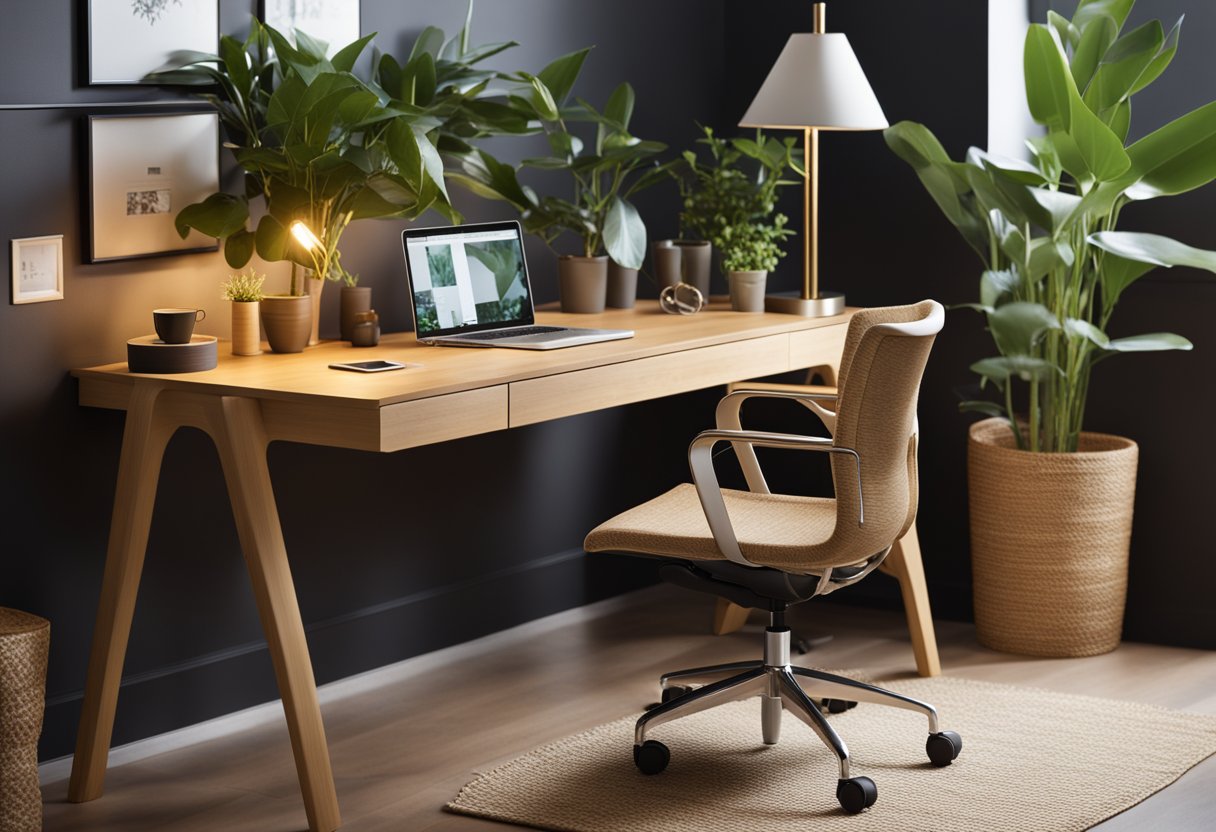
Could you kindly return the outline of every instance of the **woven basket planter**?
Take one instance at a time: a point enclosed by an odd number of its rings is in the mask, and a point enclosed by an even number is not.
[[[1017,450],[1007,420],[994,418],[970,427],[968,462],[975,619],[980,643],[998,650],[1029,655],[1055,657],[1096,655],[1113,650],[1120,642],[1127,584],[1128,560],[1139,447],[1127,438],[1082,432],[1077,453],[1035,453]]]
[[[0,832],[37,832],[42,829],[42,806],[37,764],[37,744],[41,732],[45,700],[45,682],[49,644],[49,622],[39,617],[0,607]]]

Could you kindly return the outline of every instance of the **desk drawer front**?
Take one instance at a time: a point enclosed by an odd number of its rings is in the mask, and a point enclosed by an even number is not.
[[[846,323],[790,333],[790,369],[797,369],[821,365],[829,365],[838,369],[848,327]]]
[[[389,452],[507,428],[507,392],[505,384],[492,387],[404,402],[377,408],[354,408],[336,405],[266,400],[261,405],[270,438],[313,444],[362,450]]]
[[[684,351],[512,383],[510,387],[510,425],[514,427],[704,388],[752,377],[782,372],[789,368],[789,335],[782,334]]]

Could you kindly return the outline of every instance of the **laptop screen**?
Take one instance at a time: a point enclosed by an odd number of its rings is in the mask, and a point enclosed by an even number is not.
[[[534,323],[534,315],[519,222],[510,221],[428,229],[407,229],[403,235],[407,274],[410,282],[417,335],[429,337]]]

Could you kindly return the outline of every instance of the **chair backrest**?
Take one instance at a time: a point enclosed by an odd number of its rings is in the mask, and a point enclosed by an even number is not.
[[[927,300],[913,305],[867,309],[856,313],[850,323],[840,367],[834,445],[855,449],[860,459],[861,491],[859,500],[857,460],[846,454],[834,454],[831,462],[837,502],[836,528],[831,538],[816,552],[815,561],[822,562],[830,549],[837,564],[854,562],[885,550],[905,532],[915,516],[917,498],[915,441],[908,441],[913,433],[920,384],[932,345],[944,322],[944,309],[937,301]]]

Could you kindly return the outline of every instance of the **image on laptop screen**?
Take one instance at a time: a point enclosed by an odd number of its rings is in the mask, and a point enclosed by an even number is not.
[[[533,323],[533,314],[519,227],[514,222],[452,229],[437,229],[405,233],[405,247],[416,312],[416,329],[419,336],[436,334],[456,329]]]

